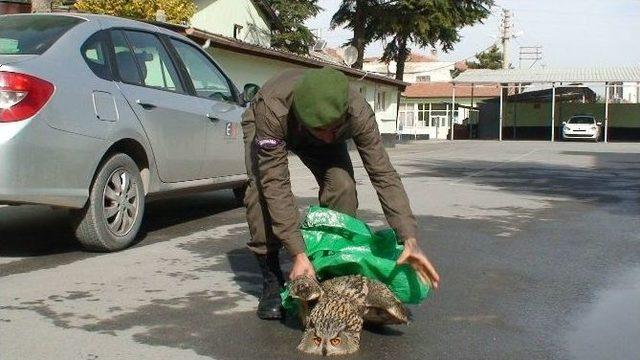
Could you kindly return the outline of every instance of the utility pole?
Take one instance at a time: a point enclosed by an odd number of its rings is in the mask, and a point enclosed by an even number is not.
[[[511,10],[503,9],[502,20],[502,27],[501,31],[502,47],[503,56],[502,69],[508,69],[510,64],[509,61],[509,50],[510,40],[512,36],[513,27],[512,20],[512,14]]]
[[[509,50],[510,40],[512,36],[513,29],[512,20],[512,14],[510,10],[503,8],[501,34],[500,34],[502,41],[502,69],[510,69],[509,56]],[[500,101],[499,124],[499,141],[503,141],[504,106],[504,103],[507,101],[509,93],[509,84],[500,84]]]

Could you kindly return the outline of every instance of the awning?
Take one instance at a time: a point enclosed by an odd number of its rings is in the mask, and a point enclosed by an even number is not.
[[[632,65],[630,66],[586,68],[578,68],[556,69],[549,68],[539,69],[501,69],[497,70],[481,69],[473,69],[465,71],[453,80],[453,84],[501,84],[546,83],[600,83],[623,82],[640,82],[640,65]]]

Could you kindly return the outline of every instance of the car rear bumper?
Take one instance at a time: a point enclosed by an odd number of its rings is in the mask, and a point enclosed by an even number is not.
[[[16,123],[0,124],[0,204],[39,204],[75,208],[82,208],[87,200],[98,149],[103,145],[102,140],[90,138],[53,129],[36,116],[34,119]]]

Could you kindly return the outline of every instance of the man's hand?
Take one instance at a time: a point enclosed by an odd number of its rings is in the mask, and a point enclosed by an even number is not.
[[[404,249],[397,261],[397,265],[404,264],[409,264],[415,269],[420,279],[427,284],[431,284],[434,289],[437,289],[439,284],[439,276],[434,267],[420,248],[416,240],[417,239],[407,239],[404,244]]]
[[[289,276],[290,280],[293,280],[303,276],[306,276],[315,279],[316,275],[313,267],[305,253],[301,253],[293,256],[293,265],[290,272]]]

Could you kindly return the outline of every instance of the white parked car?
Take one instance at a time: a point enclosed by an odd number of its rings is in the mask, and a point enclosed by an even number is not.
[[[574,139],[588,139],[597,142],[600,138],[602,123],[598,121],[593,115],[574,115],[568,120],[562,123],[563,124],[562,131],[562,136],[563,140]]]

